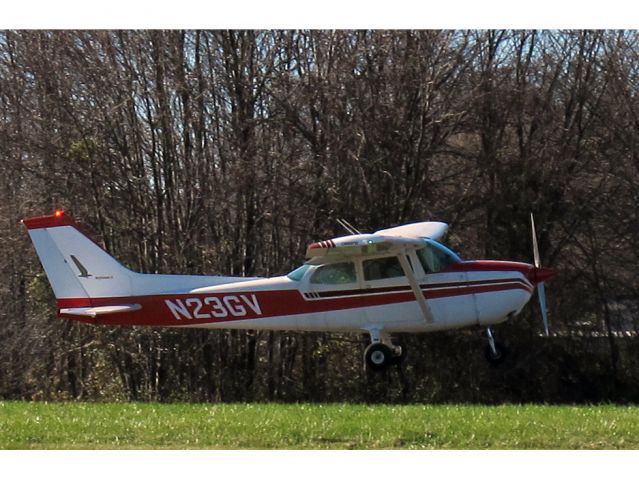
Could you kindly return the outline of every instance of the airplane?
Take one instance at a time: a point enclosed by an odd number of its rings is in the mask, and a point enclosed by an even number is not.
[[[306,250],[306,263],[286,275],[269,278],[156,274],[137,273],[123,266],[90,237],[83,228],[61,209],[53,214],[22,219],[56,297],[58,317],[100,325],[153,326],[185,328],[283,330],[369,333],[370,341],[364,352],[365,365],[375,372],[404,361],[406,349],[391,342],[391,333],[427,332],[476,326],[485,327],[487,334],[486,358],[492,363],[500,363],[506,351],[495,339],[491,327],[519,315],[537,287],[545,334],[549,330],[544,283],[555,275],[554,270],[541,266],[533,218],[531,213],[534,256],[534,264],[508,261],[480,260],[462,260],[459,255],[439,241],[449,228],[446,223],[429,221],[402,225],[363,235],[344,220],[339,223],[349,230],[349,235],[311,243]]]

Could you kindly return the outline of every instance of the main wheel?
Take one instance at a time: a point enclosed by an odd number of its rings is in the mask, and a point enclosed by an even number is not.
[[[390,365],[393,358],[393,354],[390,348],[386,345],[382,343],[375,343],[368,346],[365,351],[365,360],[368,367],[375,371],[381,371]]]
[[[498,365],[502,363],[505,359],[507,355],[507,351],[505,347],[501,344],[495,341],[494,347],[496,347],[494,353],[490,346],[486,346],[485,353],[486,358],[491,365]]]

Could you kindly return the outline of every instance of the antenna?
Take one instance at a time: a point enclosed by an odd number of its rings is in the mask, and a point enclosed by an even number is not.
[[[351,224],[344,219],[342,219],[346,224],[349,227],[356,233],[354,234],[361,234],[361,232]]]
[[[361,234],[361,232],[359,231],[354,227],[347,221],[344,219],[336,218],[337,222],[346,230],[351,234],[353,235],[357,234]]]

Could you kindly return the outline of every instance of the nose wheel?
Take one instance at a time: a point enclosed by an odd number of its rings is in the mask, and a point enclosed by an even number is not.
[[[485,353],[486,358],[491,365],[499,365],[506,359],[507,351],[503,345],[495,340],[492,330],[489,326],[486,330],[488,345],[486,346]]]

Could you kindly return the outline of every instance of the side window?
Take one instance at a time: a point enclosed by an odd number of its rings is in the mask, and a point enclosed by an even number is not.
[[[313,284],[341,284],[356,283],[355,267],[353,262],[345,262],[343,263],[338,263],[325,265],[318,268],[313,274],[310,281]]]
[[[363,261],[364,279],[367,281],[399,277],[404,276],[404,272],[398,259],[395,255],[391,257],[387,257]]]

